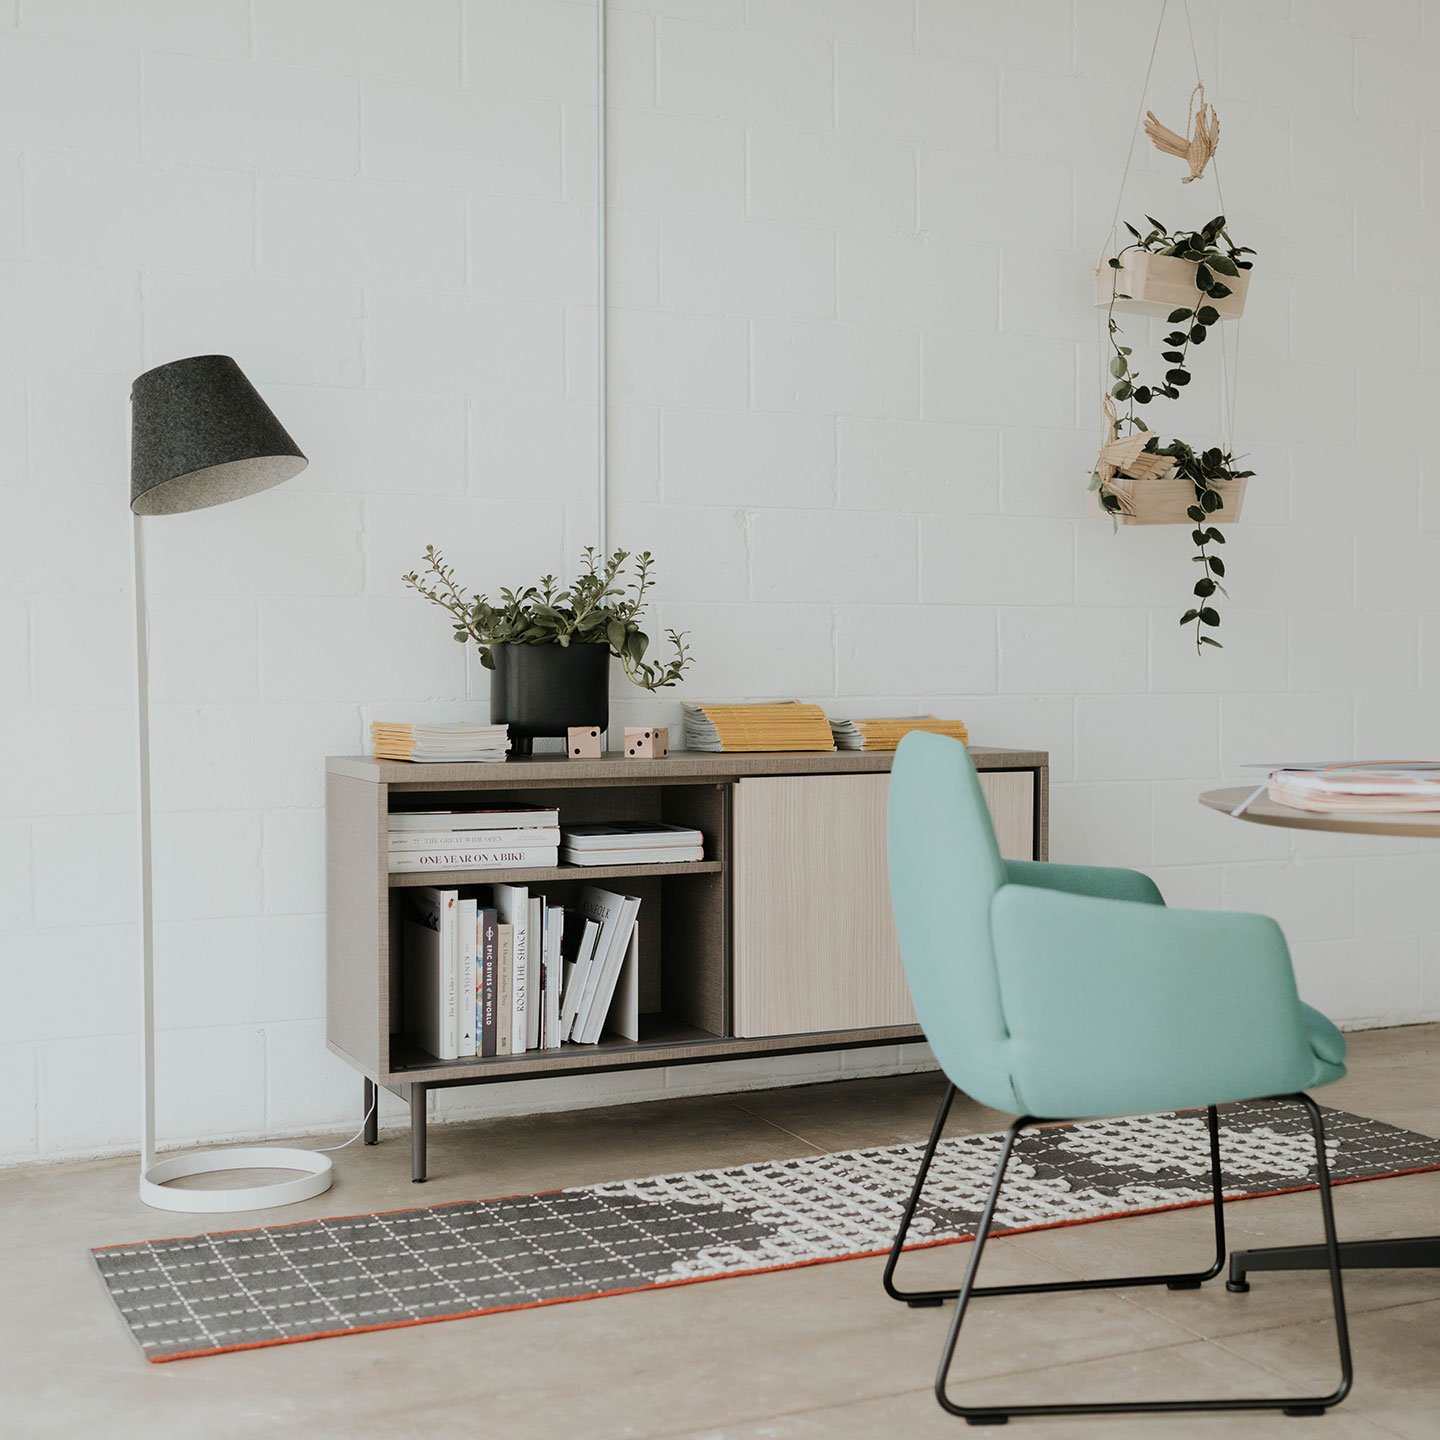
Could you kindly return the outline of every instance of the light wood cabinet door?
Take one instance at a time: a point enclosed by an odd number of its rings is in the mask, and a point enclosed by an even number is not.
[[[886,868],[886,799],[889,775],[748,777],[735,784],[733,819],[733,955],[735,1035],[749,1037],[913,1024],[915,1020],[895,939]],[[1006,858],[1033,857],[1034,774],[1028,771],[994,772],[979,776]]]

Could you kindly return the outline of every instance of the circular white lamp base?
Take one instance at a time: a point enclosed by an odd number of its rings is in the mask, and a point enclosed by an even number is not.
[[[215,1213],[269,1208],[295,1203],[326,1192],[332,1184],[332,1164],[328,1155],[285,1147],[244,1147],[190,1153],[159,1161],[141,1173],[139,1186],[141,1201],[155,1208],[178,1212]],[[255,1169],[277,1169],[298,1172],[293,1178],[243,1187],[215,1189],[169,1189],[169,1181],[196,1175]]]

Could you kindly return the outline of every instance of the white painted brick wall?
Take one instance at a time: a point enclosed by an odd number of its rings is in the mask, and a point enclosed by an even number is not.
[[[1439,857],[1423,846],[1243,828],[1199,809],[1194,794],[1254,761],[1363,752],[1433,753],[1440,728],[1440,467],[1429,464],[1440,286],[1417,239],[1433,231],[1440,0],[1194,0],[1195,36],[1226,129],[1221,161],[1235,235],[1262,251],[1246,334],[1236,438],[1259,472],[1230,541],[1226,649],[1196,662],[1175,622],[1190,580],[1183,531],[1125,530],[1087,516],[1082,486],[1096,437],[1097,337],[1086,274],[1108,220],[1151,35],[1122,1],[609,0],[612,535],[660,556],[660,622],[694,631],[693,695],[817,697],[844,713],[932,708],[965,717],[977,741],[1050,750],[1054,858],[1148,866],[1174,903],[1270,910],[1288,928],[1305,996],[1352,1024],[1440,1017]],[[173,1140],[343,1128],[356,1118],[359,1085],[323,1048],[323,754],[359,749],[372,716],[484,714],[485,674],[397,578],[433,539],[480,585],[563,568],[591,536],[594,448],[593,7],[588,0],[29,0],[0,6],[0,710],[10,763],[0,770],[0,1160],[90,1152],[135,1144],[135,899],[125,488],[128,382],[144,366],[196,350],[233,352],[312,457],[302,478],[245,504],[150,526],[162,1125]],[[513,1111],[922,1063],[909,1049],[445,1093],[436,1114]],[[1199,221],[1213,200],[1141,144],[1124,213]],[[1150,94],[1157,114],[1178,126],[1191,81],[1182,28],[1173,15]],[[678,716],[674,702],[616,690],[616,722]]]

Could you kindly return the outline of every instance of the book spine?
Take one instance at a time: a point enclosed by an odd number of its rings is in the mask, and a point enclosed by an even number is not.
[[[460,900],[457,909],[459,959],[457,999],[458,1058],[470,1058],[478,1053],[475,998],[478,955],[477,904],[473,898]]]
[[[476,850],[499,848],[525,850],[558,845],[561,837],[558,828],[525,828],[480,830],[390,831],[388,838],[388,849],[391,854],[461,849]]]
[[[541,1037],[541,1017],[543,1013],[542,977],[543,973],[546,901],[540,895],[532,895],[529,901],[526,962],[527,969],[525,1050],[540,1049]]]
[[[526,849],[452,849],[440,851],[396,852],[389,855],[389,873],[408,873],[429,870],[469,869],[542,868],[554,867],[558,862],[558,849],[554,846]]]
[[[528,906],[522,905],[517,908],[513,929],[512,966],[511,1054],[520,1054],[526,1050],[528,993],[528,959],[527,954]]]
[[[481,908],[478,917],[480,956],[477,997],[477,1036],[480,1042],[478,1053],[483,1057],[493,1057],[497,1052],[496,1006],[497,962],[496,911],[492,908]]]
[[[459,1058],[459,1018],[458,1014],[459,942],[457,931],[457,919],[458,895],[453,891],[443,891],[443,903],[440,954],[441,974],[442,1032],[444,1044],[439,1058],[446,1060]]]
[[[508,924],[496,924],[496,1055],[512,1054],[513,1014],[513,927]]]

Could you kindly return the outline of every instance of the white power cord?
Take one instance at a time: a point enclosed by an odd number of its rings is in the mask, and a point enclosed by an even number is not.
[[[378,1101],[379,1086],[377,1086],[372,1097],[371,1105],[362,1121],[362,1125],[359,1131],[347,1141],[330,1147],[312,1147],[314,1153],[331,1153],[345,1148],[359,1140],[364,1134],[371,1117],[375,1112]]]

